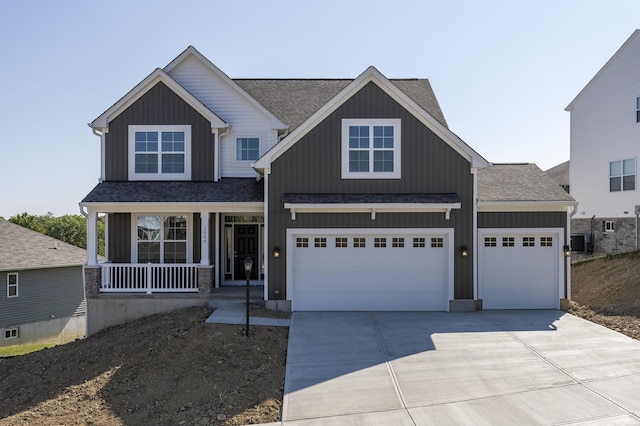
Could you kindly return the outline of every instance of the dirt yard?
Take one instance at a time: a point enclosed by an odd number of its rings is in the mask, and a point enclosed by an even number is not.
[[[631,253],[623,255],[611,256],[577,264],[572,267],[572,298],[574,302],[569,312],[627,335],[636,339],[640,339],[640,253]]]
[[[153,316],[103,331],[87,339],[18,357],[0,360],[0,425],[237,425],[277,421],[283,395],[288,328],[251,326],[249,339],[245,336],[243,325],[204,324],[211,310],[204,308],[192,308]]]
[[[242,325],[204,324],[211,310],[202,308],[192,308],[167,314],[157,315],[106,330],[88,339],[18,357],[0,360],[0,425],[230,425],[273,422],[277,420],[283,395],[288,328],[252,326],[250,338],[245,337]],[[630,254],[596,260],[575,265],[572,270],[573,302],[570,312],[640,340],[640,254]],[[270,311],[256,310],[253,314],[270,315]]]

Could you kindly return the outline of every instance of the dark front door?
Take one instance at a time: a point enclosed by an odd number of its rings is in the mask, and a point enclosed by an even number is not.
[[[244,261],[247,257],[251,257],[253,261],[253,268],[251,276],[252,281],[258,279],[258,272],[260,268],[258,260],[258,245],[259,240],[258,225],[235,225],[234,234],[235,262],[235,280],[242,280],[247,279],[244,270]]]

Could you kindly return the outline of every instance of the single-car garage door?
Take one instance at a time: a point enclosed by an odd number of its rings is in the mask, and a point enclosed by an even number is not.
[[[562,276],[561,259],[563,259],[562,244],[563,229],[479,229],[479,250],[479,296],[483,301],[483,309],[558,309],[560,305]]]
[[[392,310],[403,311],[447,311],[452,291],[452,230],[380,229],[354,230],[288,229],[287,285],[293,311],[367,311]]]

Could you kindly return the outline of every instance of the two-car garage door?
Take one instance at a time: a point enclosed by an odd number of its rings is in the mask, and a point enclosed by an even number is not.
[[[361,229],[335,230],[310,229],[288,231],[287,283],[293,311],[313,311],[317,310],[334,311],[445,311],[452,296],[453,278],[452,258],[453,252],[451,242],[454,231],[445,229]]]

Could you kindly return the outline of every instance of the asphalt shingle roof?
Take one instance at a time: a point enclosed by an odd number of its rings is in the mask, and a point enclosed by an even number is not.
[[[441,193],[431,194],[427,193],[407,194],[309,194],[287,193],[284,196],[284,202],[294,204],[357,204],[380,203],[427,203],[432,204],[459,203],[460,199],[458,195],[454,193]]]
[[[561,201],[574,202],[575,200],[568,194],[552,179],[535,164],[496,164],[478,170],[478,201]]]
[[[285,124],[291,125],[290,130],[295,129],[354,80],[348,79],[234,79],[232,80]],[[428,79],[393,79],[389,80],[415,102],[446,127],[446,121]]]
[[[14,270],[65,266],[80,265],[86,262],[87,254],[85,250],[12,223],[0,218],[0,270]]]
[[[96,202],[103,203],[143,203],[147,202],[180,203],[263,202],[263,181],[257,182],[255,178],[227,178],[214,182],[168,181],[143,181],[115,182],[111,181],[99,183],[81,202],[86,203],[92,203]]]
[[[560,164],[556,166],[545,171],[546,174],[548,175],[561,186],[569,186],[570,182],[570,161],[565,162]]]

